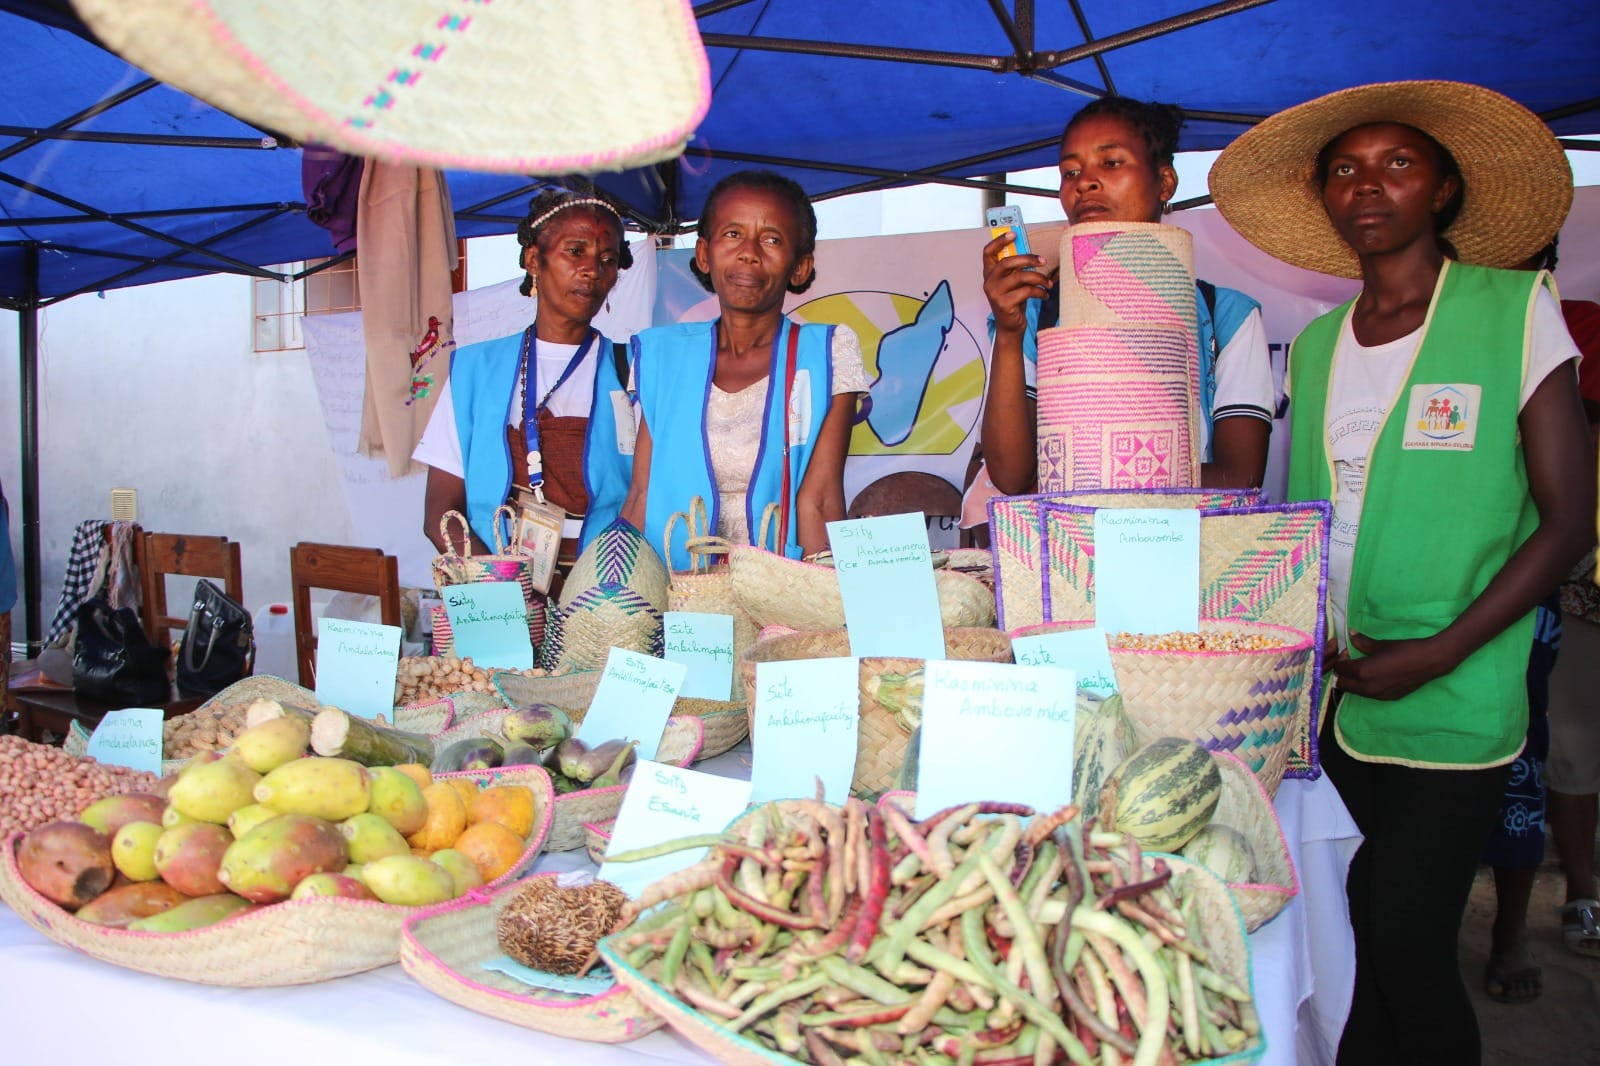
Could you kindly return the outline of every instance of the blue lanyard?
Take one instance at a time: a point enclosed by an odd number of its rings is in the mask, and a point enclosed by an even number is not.
[[[520,364],[520,373],[523,396],[523,425],[529,486],[536,489],[542,484],[543,478],[537,415],[546,408],[551,397],[571,376],[582,362],[598,334],[597,330],[591,330],[555,382],[536,404],[533,399],[537,389],[537,367],[535,327],[529,325],[523,336]]]

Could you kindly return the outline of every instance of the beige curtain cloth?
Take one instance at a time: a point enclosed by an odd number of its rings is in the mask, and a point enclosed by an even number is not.
[[[357,217],[358,271],[367,367],[358,450],[364,455],[386,458],[391,478],[427,469],[410,459],[448,375],[453,348],[451,275],[456,263],[457,245],[448,190],[442,172],[367,160],[362,176]],[[438,318],[438,345],[430,359],[416,370],[419,380],[414,401],[411,356],[429,330],[429,316]]]

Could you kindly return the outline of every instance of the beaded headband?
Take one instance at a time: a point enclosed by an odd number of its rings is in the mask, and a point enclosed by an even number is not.
[[[605,200],[590,197],[567,200],[548,210],[533,220],[528,226],[528,232],[533,232],[554,216],[569,209],[582,206],[595,206],[603,208],[614,215],[621,222],[621,215],[614,206]]]

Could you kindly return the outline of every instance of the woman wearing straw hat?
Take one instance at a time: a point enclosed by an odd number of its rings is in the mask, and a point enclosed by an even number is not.
[[[631,259],[617,211],[603,199],[554,190],[536,198],[518,229],[524,277],[522,295],[537,295],[534,323],[522,333],[463,347],[453,356],[450,375],[413,458],[430,466],[425,496],[424,533],[442,551],[447,551],[438,520],[449,510],[465,510],[477,553],[494,542],[495,512],[502,505],[543,497],[566,512],[560,558],[568,567],[583,545],[618,516],[631,473],[633,426],[628,394],[626,349],[608,342],[591,324]]]
[[[1175,106],[1108,96],[1087,105],[1068,122],[1060,143],[1060,201],[1071,222],[1159,222],[1178,185],[1173,161],[1183,117]],[[1274,399],[1271,365],[1258,303],[1241,292],[1200,282],[1197,286],[1201,418],[1202,484],[1219,487],[1259,487],[1265,473]],[[994,341],[982,432],[988,479],[1000,493],[1032,492],[1037,473],[1035,387],[1037,329],[1054,326],[1059,315],[1058,289],[1046,283],[1045,260],[1037,255],[998,257],[1010,238],[1001,236],[984,248],[984,289],[993,313]],[[1031,320],[1030,306],[1038,308],[1036,322]]]
[[[1290,499],[1331,499],[1334,505],[1328,583],[1339,697],[1323,728],[1322,761],[1366,838],[1347,881],[1357,952],[1356,989],[1340,1050],[1340,1062],[1478,1062],[1477,1025],[1456,964],[1456,939],[1477,861],[1527,724],[1526,673],[1535,604],[1561,580],[1592,538],[1595,500],[1571,343],[1547,274],[1506,270],[1550,242],[1571,204],[1571,170],[1556,140],[1536,116],[1502,95],[1471,85],[1433,81],[1373,85],[1338,92],[1282,112],[1237,138],[1212,169],[1211,191],[1226,220],[1253,244],[1293,265],[1362,280],[1356,299],[1308,325],[1292,346]]]

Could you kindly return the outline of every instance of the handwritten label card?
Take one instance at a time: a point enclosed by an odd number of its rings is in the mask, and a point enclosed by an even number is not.
[[[1094,627],[1035,636],[1021,636],[1013,638],[1012,644],[1015,660],[1020,665],[1053,666],[1071,669],[1076,675],[1078,689],[1100,699],[1106,699],[1117,692],[1117,683],[1104,631]]]
[[[319,703],[338,707],[349,713],[367,717],[391,713],[394,707],[397,666],[403,632],[400,627],[322,617],[318,621],[318,641],[316,658],[315,693]]]
[[[160,775],[163,755],[163,731],[164,715],[162,709],[144,708],[130,708],[107,712],[93,731],[88,742],[86,753],[103,763]]]
[[[656,756],[662,733],[687,672],[685,665],[613,647],[591,704],[578,729],[578,738],[592,746],[617,738],[638,740],[637,756],[641,760],[653,760]]]
[[[514,582],[487,582],[471,584],[446,586],[442,592],[452,631],[455,653],[460,658],[470,657],[480,667],[511,669],[530,669],[533,665],[533,651],[529,635],[525,603],[520,586]]]
[[[1176,631],[1193,632],[1199,629],[1200,513],[1193,509],[1098,509],[1094,516],[1094,543],[1095,625],[1104,632],[1162,633]]]
[[[856,656],[897,656],[939,658],[944,656],[944,641],[937,590],[934,581],[925,517],[920,512],[826,523],[848,628],[851,653]]]
[[[841,805],[848,796],[857,756],[859,713],[859,660],[851,657],[757,663],[756,670],[751,802],[814,796],[820,778],[828,802]]]
[[[685,837],[720,832],[747,809],[751,783],[648,761],[638,762],[615,823],[607,852],[617,854]],[[636,862],[602,864],[599,876],[636,898],[652,882],[701,861],[708,849],[702,848],[676,852]]]
[[[683,697],[728,701],[731,697],[733,680],[733,619],[732,615],[669,611],[664,614],[664,659],[684,664],[688,669],[681,691]]]
[[[1072,671],[1051,667],[931,660],[926,665],[916,807],[919,820],[947,806],[985,800],[1025,803],[1045,814],[1071,802],[1077,688]]]

